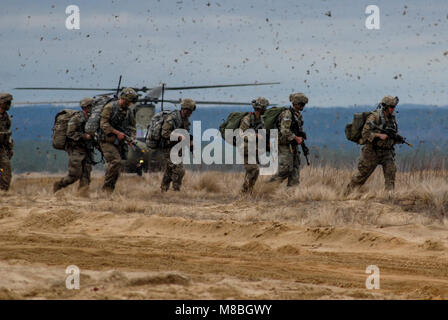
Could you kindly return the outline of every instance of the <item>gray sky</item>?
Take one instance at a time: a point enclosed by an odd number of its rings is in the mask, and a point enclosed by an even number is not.
[[[2,0],[0,19],[1,58],[0,63],[0,90],[13,92],[16,101],[58,99],[81,99],[89,92],[28,92],[11,90],[17,86],[60,86],[115,87],[120,74],[124,76],[123,84],[133,86],[154,86],[164,82],[171,86],[268,81],[280,81],[282,85],[254,88],[187,91],[180,94],[171,91],[167,98],[190,97],[197,99],[218,99],[232,101],[245,101],[262,95],[277,103],[287,103],[289,93],[300,91],[310,96],[310,106],[344,106],[376,103],[385,95],[398,95],[402,103],[448,105],[447,76],[448,70],[448,24],[448,0],[370,1],[357,0],[233,1],[213,0],[139,1],[34,1]],[[81,30],[67,30],[65,8],[71,4],[79,5],[81,15]],[[380,7],[381,30],[367,30],[365,9],[370,3]],[[331,10],[331,17],[324,14]]]

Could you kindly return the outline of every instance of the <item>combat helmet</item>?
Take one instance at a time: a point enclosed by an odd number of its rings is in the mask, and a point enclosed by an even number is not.
[[[1,92],[3,93],[0,93],[0,103],[8,102],[13,100],[13,96],[10,94],[5,92]]]
[[[181,104],[181,109],[186,109],[191,111],[191,112],[195,111],[196,107],[196,102],[193,100],[189,98],[184,98],[186,99],[182,99]]]
[[[306,105],[308,102],[308,98],[302,93],[292,93],[294,94],[290,94],[289,99],[292,104],[301,104]]]
[[[83,99],[80,102],[80,104],[81,108],[85,108],[89,106],[93,106],[94,102],[94,99],[92,98],[87,97]]]
[[[385,108],[389,106],[396,107],[399,101],[399,99],[398,97],[386,96],[381,100],[381,104],[383,108]]]
[[[122,90],[119,97],[122,99],[124,99],[130,102],[136,102],[138,96],[136,92],[133,88],[127,87]]]
[[[270,103],[269,104],[269,100],[263,97],[259,97],[256,99],[252,100],[252,105],[254,109],[261,109],[263,113],[266,109]]]

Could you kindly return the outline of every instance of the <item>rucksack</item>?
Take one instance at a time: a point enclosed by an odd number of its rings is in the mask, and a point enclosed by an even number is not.
[[[115,99],[108,96],[101,96],[94,98],[94,104],[92,108],[91,114],[86,123],[85,128],[85,132],[91,135],[94,135],[98,130],[100,126],[100,122],[102,110],[103,110],[105,105]]]
[[[354,114],[352,123],[347,124],[345,128],[345,132],[346,138],[350,141],[360,144],[360,140],[362,136],[362,131],[368,116],[372,114],[371,110],[370,112],[366,112],[356,113]]]
[[[58,113],[55,117],[52,136],[52,142],[53,148],[60,150],[65,150],[67,135],[67,129],[68,123],[71,118],[74,114],[78,112],[77,110],[69,109],[64,109]]]
[[[147,128],[146,139],[146,143],[148,147],[153,148],[157,148],[159,145],[161,138],[161,132],[163,123],[166,117],[174,111],[160,111],[153,116]]]
[[[277,129],[278,129],[277,124],[278,118],[281,113],[288,108],[284,107],[273,107],[271,108],[266,110],[264,114],[263,113],[263,117],[265,128],[266,130]]]
[[[239,128],[240,126],[241,120],[250,112],[233,112],[228,115],[228,116],[226,120],[220,125],[219,130],[223,139],[228,143],[233,145],[236,146],[236,139],[237,138],[233,137],[232,141],[230,141],[226,140],[225,133],[225,129],[229,129],[233,131]]]

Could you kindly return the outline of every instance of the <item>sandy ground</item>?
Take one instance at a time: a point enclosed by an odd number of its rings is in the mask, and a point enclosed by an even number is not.
[[[336,176],[334,181],[323,181],[327,173],[304,171],[301,188],[289,189],[283,186],[263,190],[262,178],[253,196],[247,197],[238,195],[242,174],[187,173],[183,191],[161,194],[159,190],[160,174],[147,175],[142,178],[128,175],[122,177],[114,195],[108,196],[100,191],[102,177],[98,174],[93,180],[90,193],[78,192],[75,185],[55,194],[51,193],[52,183],[59,177],[34,174],[15,176],[12,189],[0,197],[0,299],[7,299],[448,299],[448,224],[442,213],[433,213],[444,206],[447,200],[442,197],[442,207],[429,205],[430,200],[437,204],[437,198],[420,198],[405,186],[392,195],[374,189],[377,180],[381,183],[380,176],[373,178],[370,188],[344,199],[338,192],[344,182]],[[80,290],[66,289],[66,267],[75,264],[81,271]],[[366,290],[366,268],[374,264],[380,269],[380,290]],[[443,187],[447,190],[447,182],[441,181]]]

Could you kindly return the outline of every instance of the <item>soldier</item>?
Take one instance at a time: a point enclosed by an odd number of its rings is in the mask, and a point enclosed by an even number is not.
[[[136,100],[138,96],[134,89],[130,88],[126,88],[121,91],[118,101],[109,102],[104,108],[101,114],[100,127],[103,133],[101,139],[100,145],[107,164],[104,183],[103,190],[110,193],[115,189],[115,185],[119,177],[121,169],[121,159],[125,160],[128,148],[126,142],[130,138],[135,140],[136,134],[136,123],[133,113],[129,108]]]
[[[278,156],[279,164],[278,173],[269,180],[271,182],[282,181],[287,178],[288,179],[287,186],[289,187],[299,184],[300,154],[298,147],[304,141],[305,135],[303,131],[303,122],[301,113],[308,102],[308,98],[302,93],[296,93],[290,95],[289,99],[293,106],[283,111],[279,116],[278,121],[279,135]]]
[[[259,97],[251,102],[254,109],[254,113],[249,113],[242,118],[240,125],[240,134],[242,135],[246,130],[251,129],[255,130],[256,138],[258,138],[259,144],[262,140],[262,138],[258,133],[258,129],[265,129],[264,122],[262,116],[266,110],[267,106],[269,105],[269,101],[263,97]],[[258,157],[255,158],[257,163],[249,164],[248,147],[249,135],[244,140],[244,167],[246,171],[244,181],[241,192],[244,193],[251,193],[259,175]],[[250,139],[256,141],[257,139]]]
[[[181,111],[177,110],[167,115],[163,122],[161,132],[161,142],[166,166],[163,178],[161,184],[161,191],[164,192],[168,191],[171,182],[174,191],[180,191],[183,177],[185,173],[182,163],[176,164],[172,163],[170,156],[171,147],[178,143],[175,141],[170,141],[170,136],[173,131],[177,129],[184,129],[189,132],[190,128],[190,123],[189,118],[194,110],[196,109],[196,104],[194,100],[187,98],[182,100],[181,105]],[[190,149],[192,146],[193,141],[190,141]],[[181,135],[178,140],[181,141],[183,137]]]
[[[386,134],[381,132],[375,127],[392,129],[398,134],[398,128],[394,112],[395,108],[398,103],[398,98],[390,96],[385,96],[381,102],[381,107],[367,117],[365,124],[362,130],[362,136],[360,144],[364,144],[360,160],[358,166],[358,172],[352,178],[345,191],[346,196],[354,189],[363,185],[378,165],[382,164],[385,181],[385,189],[390,191],[394,189],[396,169],[394,145],[398,143],[403,143],[403,138],[399,135],[395,140]]]
[[[10,109],[13,98],[12,94],[6,93],[0,93],[0,190],[6,191],[9,189],[12,176],[10,161],[13,155],[13,144],[11,128],[11,119],[7,111]]]
[[[92,135],[85,133],[85,125],[91,114],[94,101],[92,98],[84,98],[80,103],[82,110],[74,114],[70,119],[67,125],[67,139],[66,150],[69,156],[68,171],[68,175],[63,178],[59,181],[55,182],[53,186],[53,191],[55,192],[79,180],[79,189],[88,188],[90,181],[90,177],[93,161]]]

